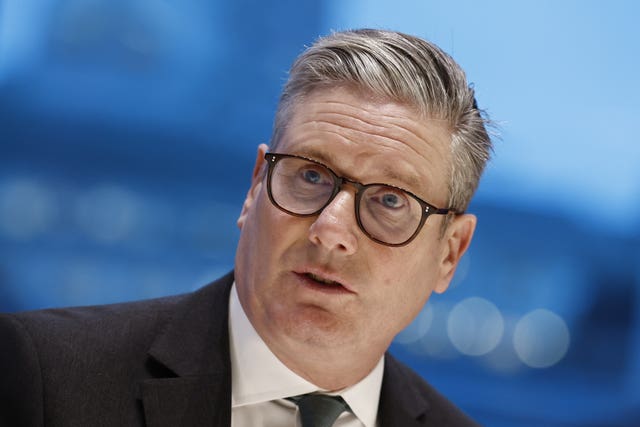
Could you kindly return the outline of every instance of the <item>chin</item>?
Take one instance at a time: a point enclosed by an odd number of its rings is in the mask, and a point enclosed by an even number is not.
[[[352,322],[348,322],[336,318],[336,315],[317,308],[310,307],[289,316],[284,322],[280,331],[284,333],[289,339],[298,343],[302,343],[316,347],[336,348],[336,346],[342,346],[353,343],[357,335]]]

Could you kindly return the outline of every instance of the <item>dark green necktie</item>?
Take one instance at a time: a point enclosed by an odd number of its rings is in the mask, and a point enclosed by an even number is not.
[[[299,409],[302,425],[302,427],[331,427],[341,413],[350,410],[348,404],[339,396],[332,396],[321,394],[308,394],[291,398],[289,399],[297,404]]]

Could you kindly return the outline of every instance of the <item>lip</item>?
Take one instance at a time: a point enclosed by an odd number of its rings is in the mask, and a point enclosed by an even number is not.
[[[343,277],[327,270],[311,267],[298,269],[293,271],[298,277],[306,283],[318,289],[333,292],[342,293],[346,292],[351,293],[356,293],[352,285]],[[308,276],[311,274],[327,281],[337,282],[342,286],[328,285],[324,285]]]

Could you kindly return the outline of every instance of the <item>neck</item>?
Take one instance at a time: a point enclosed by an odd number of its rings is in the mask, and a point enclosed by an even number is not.
[[[273,353],[291,370],[306,380],[324,390],[331,391],[337,391],[353,385],[359,382],[372,372],[385,352],[372,352],[370,348],[365,351],[349,350],[336,351],[335,348],[326,350],[314,348],[306,351],[297,346],[296,351],[288,352],[283,349],[269,346]]]

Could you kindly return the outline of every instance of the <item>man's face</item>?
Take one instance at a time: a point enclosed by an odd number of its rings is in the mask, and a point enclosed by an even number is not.
[[[304,218],[292,216],[276,208],[268,198],[263,157],[267,146],[260,145],[258,152],[254,178],[238,222],[242,231],[236,258],[236,283],[241,303],[251,322],[272,351],[286,363],[292,358],[315,354],[328,358],[378,359],[393,339],[418,313],[433,291],[441,292],[446,289],[460,257],[470,241],[476,219],[468,215],[456,218],[448,228],[444,237],[440,236],[442,216],[431,216],[417,237],[405,247],[388,247],[372,241],[358,227],[354,211],[354,188],[347,185],[318,216]],[[372,99],[340,88],[316,91],[297,104],[277,149],[279,153],[295,154],[320,161],[340,175],[362,183],[385,183],[406,189],[438,207],[446,207],[448,173],[450,161],[450,133],[442,122],[419,120],[418,115],[400,104]]]

